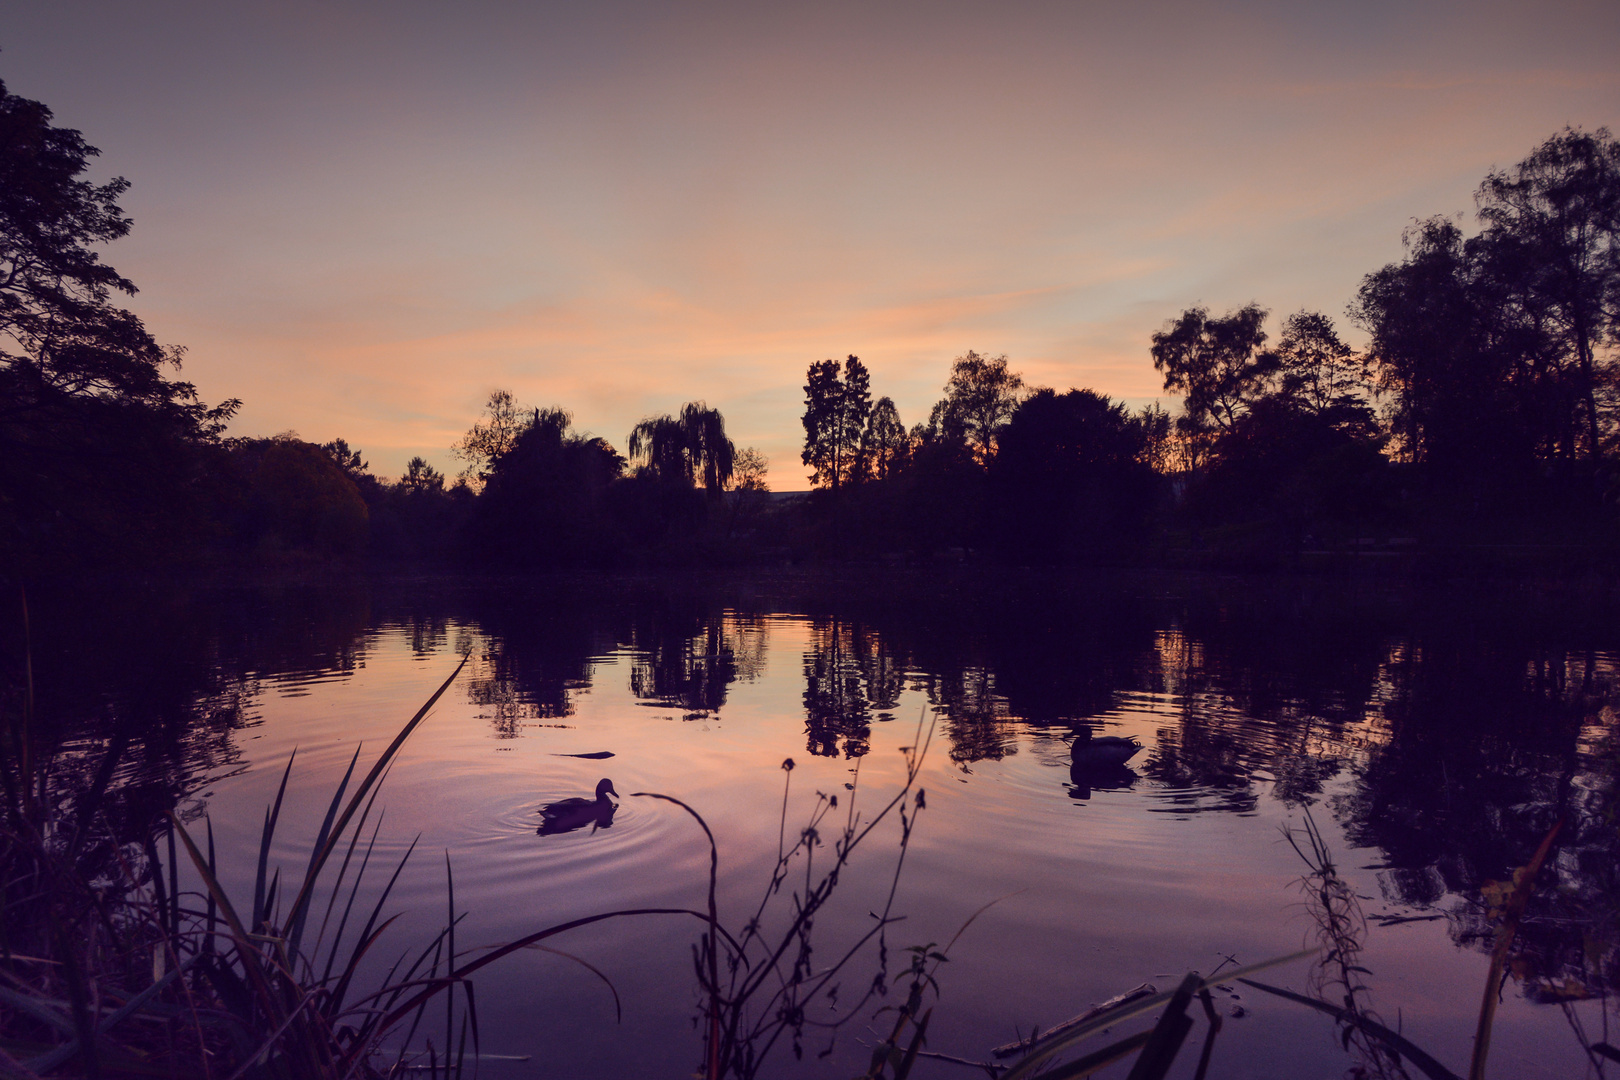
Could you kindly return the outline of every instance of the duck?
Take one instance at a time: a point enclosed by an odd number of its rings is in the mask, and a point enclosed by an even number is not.
[[[1079,730],[1071,747],[1071,762],[1073,768],[1091,768],[1121,766],[1143,748],[1135,738],[1114,736],[1094,736],[1090,727],[1084,727]]]
[[[616,806],[607,796],[619,797],[610,779],[604,777],[596,786],[596,796],[594,800],[577,797],[565,799],[545,805],[540,810],[542,823],[537,832],[541,835],[553,835],[572,831],[591,825],[593,830],[611,826]]]

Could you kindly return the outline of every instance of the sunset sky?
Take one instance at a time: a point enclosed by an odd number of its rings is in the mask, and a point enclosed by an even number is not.
[[[724,412],[733,440],[769,454],[774,488],[801,490],[802,385],[809,362],[858,353],[908,425],[926,416],[956,355],[1001,352],[1033,384],[1090,387],[1138,405],[1160,392],[1146,349],[1149,333],[1195,302],[1221,311],[1254,300],[1280,316],[1307,306],[1340,318],[1362,275],[1400,256],[1401,230],[1418,215],[1472,213],[1472,192],[1489,168],[1510,166],[1562,126],[1620,126],[1620,4],[976,4],[106,3],[8,1],[0,11],[0,78],[103,150],[95,176],[126,175],[135,230],[107,258],[142,288],[132,304],[159,339],[189,348],[184,374],[208,400],[244,399],[233,434],[347,438],[387,477],[417,453],[453,474],[449,449],[497,386],[529,404],[566,406],[578,425],[620,446],[636,420],[700,398]]]

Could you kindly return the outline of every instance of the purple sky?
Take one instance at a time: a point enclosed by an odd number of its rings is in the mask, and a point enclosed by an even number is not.
[[[857,352],[909,426],[936,400],[952,359],[969,349],[1004,354],[1035,385],[1086,386],[1139,405],[1160,391],[1147,351],[1148,334],[1195,302],[1221,311],[1255,299],[1280,316],[1306,306],[1339,317],[1363,275],[1400,256],[1400,231],[1417,215],[1472,212],[1472,191],[1489,168],[1510,166],[1563,125],[1620,127],[1620,4],[758,4],[97,3],[10,1],[0,11],[0,78],[103,149],[97,175],[126,175],[135,230],[108,258],[143,289],[133,305],[161,340],[189,347],[185,373],[208,399],[244,398],[234,433],[349,439],[387,477],[415,453],[453,474],[449,449],[497,386],[527,403],[568,407],[579,426],[621,446],[636,420],[700,398],[723,411],[734,440],[769,454],[774,488],[801,489],[801,388],[808,363]]]

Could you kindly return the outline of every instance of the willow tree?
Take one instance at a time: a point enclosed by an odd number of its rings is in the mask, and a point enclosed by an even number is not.
[[[666,415],[644,419],[630,433],[627,447],[630,460],[651,475],[662,480],[701,485],[712,494],[722,491],[731,478],[735,467],[736,454],[733,442],[726,436],[723,415],[700,401],[684,404],[678,416]]]

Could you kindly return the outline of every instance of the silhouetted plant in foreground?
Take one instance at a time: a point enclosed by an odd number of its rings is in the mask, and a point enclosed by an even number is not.
[[[1340,877],[1323,839],[1307,813],[1303,847],[1290,830],[1287,839],[1311,870],[1300,882],[1311,915],[1316,922],[1321,950],[1312,977],[1313,997],[1244,978],[1237,980],[1260,990],[1313,1008],[1336,1019],[1342,1045],[1355,1051],[1367,1075],[1407,1079],[1407,1062],[1431,1080],[1459,1080],[1458,1076],[1398,1032],[1384,1025],[1368,1005],[1368,987],[1361,977],[1370,973],[1360,962],[1366,925],[1353,888]],[[1507,883],[1488,883],[1484,893],[1496,931],[1474,1038],[1468,1080],[1484,1080],[1496,1007],[1509,971],[1513,944],[1538,874],[1563,826],[1559,821],[1548,831],[1526,865],[1515,870]],[[1601,1058],[1620,1061],[1620,1052],[1605,1042],[1590,1042],[1578,1025],[1571,1022],[1582,1048],[1602,1076]]]
[[[796,1057],[804,1055],[806,1028],[828,1031],[831,1037],[888,990],[886,931],[896,919],[891,913],[912,830],[926,805],[925,791],[915,787],[932,734],[919,722],[916,741],[902,750],[906,759],[906,779],[900,790],[869,818],[857,811],[859,759],[845,798],[843,821],[838,823],[839,795],[818,792],[809,817],[790,844],[786,826],[793,762],[788,758],[781,766],[786,774],[777,860],[759,903],[742,929],[734,934],[720,924],[715,898],[719,848],[702,816],[680,800],[652,793],[635,793],[677,804],[699,822],[710,842],[709,928],[694,951],[696,978],[706,999],[704,1076],[712,1080],[728,1077],[752,1078],[763,1074],[772,1054],[785,1039]],[[868,930],[836,948],[830,961],[818,964],[813,932],[818,915],[828,906],[856,850],[891,813],[900,819],[899,849],[886,898]],[[879,969],[859,1000],[849,1007],[837,1002],[840,975],[875,941]],[[791,905],[784,924],[771,927],[773,903],[787,887]],[[831,865],[817,872],[817,854],[826,847],[825,831],[833,827]],[[788,882],[802,872],[802,881],[796,888]]]

